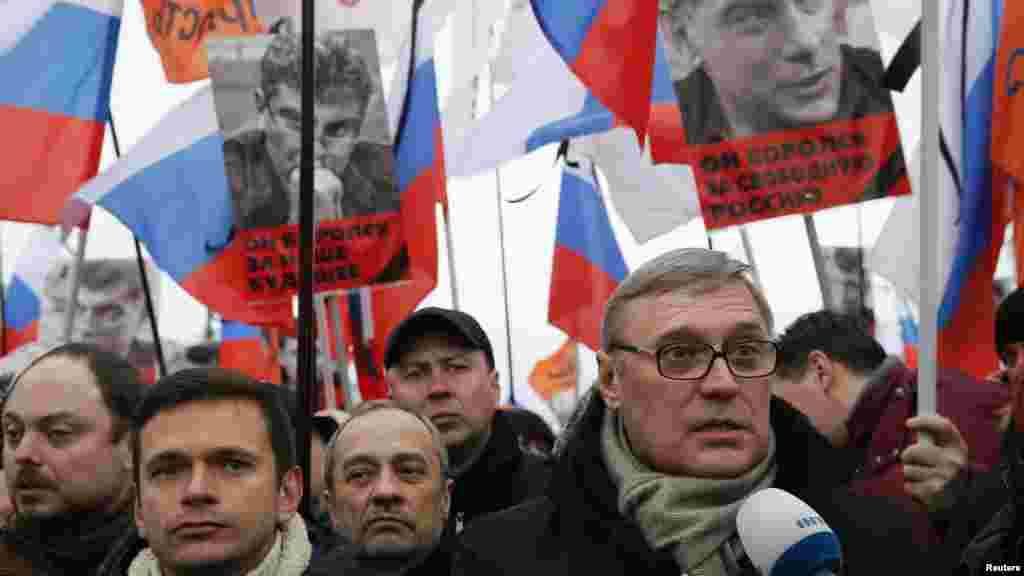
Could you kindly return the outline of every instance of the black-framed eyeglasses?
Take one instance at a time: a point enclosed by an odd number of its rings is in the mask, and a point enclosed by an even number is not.
[[[660,376],[668,379],[685,381],[702,379],[710,373],[714,361],[720,357],[724,359],[731,374],[738,378],[752,378],[768,376],[775,372],[778,356],[778,343],[768,340],[751,339],[725,343],[721,351],[706,343],[668,343],[654,350],[632,345],[616,344],[611,347],[635,353],[644,353],[655,357]]]

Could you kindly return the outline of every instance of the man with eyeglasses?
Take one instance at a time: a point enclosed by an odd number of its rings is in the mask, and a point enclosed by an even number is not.
[[[854,496],[841,487],[842,478],[828,462],[832,449],[798,411],[771,395],[779,348],[772,338],[772,315],[765,297],[747,276],[748,267],[723,253],[702,249],[679,249],[664,254],[636,269],[620,283],[604,308],[598,385],[583,398],[556,449],[553,477],[545,497],[476,521],[462,535],[467,550],[459,564],[460,573],[517,574],[672,575],[730,576],[756,574],[737,536],[736,515],[747,495],[772,486],[796,495],[815,509],[841,540],[846,576],[929,572],[922,551],[913,547],[909,521],[885,500]],[[757,519],[764,543],[786,528],[779,517]]]
[[[357,35],[366,31],[326,31],[318,35],[315,45],[314,166],[314,212],[317,221],[397,211],[399,207],[398,191],[393,179],[393,159],[390,146],[360,139],[364,121],[375,90],[374,72],[357,47]],[[255,92],[256,105],[261,115],[262,129],[244,131],[226,140],[224,146],[225,164],[234,204],[236,225],[241,229],[268,227],[298,223],[299,171],[301,144],[301,41],[288,19],[275,26],[276,31],[260,63],[260,86]]]

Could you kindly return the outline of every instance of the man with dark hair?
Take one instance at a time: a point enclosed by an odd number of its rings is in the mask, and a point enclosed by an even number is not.
[[[808,504],[839,538],[844,576],[874,576],[907,572],[932,574],[925,553],[913,546],[909,522],[886,500],[851,495],[830,460],[831,448],[797,411],[771,395],[779,348],[773,338],[773,317],[764,295],[746,274],[750,268],[720,252],[694,248],[669,251],[630,272],[607,301],[603,319],[598,383],[582,400],[556,447],[554,474],[545,496],[476,521],[462,534],[463,554],[457,562],[457,574],[536,575],[553,576],[575,574],[674,576],[685,574],[725,576],[756,574],[739,539],[737,515],[747,497],[769,487],[787,491]],[[783,513],[759,517],[752,532],[766,547],[781,554],[785,544],[777,536],[793,528]],[[772,573],[787,573],[781,560]]]
[[[1005,392],[992,382],[980,382],[954,371],[940,370],[937,385],[937,414],[916,416],[917,374],[897,358],[888,358],[879,343],[866,333],[858,319],[827,310],[802,315],[781,335],[779,375],[774,392],[803,411],[834,446],[846,449],[852,474],[850,486],[856,493],[884,495],[896,498],[915,521],[919,542],[941,542],[948,527],[944,515],[953,504],[943,496],[946,485],[992,467],[999,461],[999,442],[995,411],[1004,401]],[[915,434],[927,433],[932,442],[915,441]]]
[[[430,419],[440,431],[451,459],[452,477],[456,480],[451,505],[453,521],[449,525],[457,532],[467,523],[484,514],[507,508],[542,493],[550,475],[547,458],[526,447],[530,444],[507,413],[496,410],[500,390],[491,344],[484,330],[471,315],[459,311],[432,307],[419,310],[409,316],[389,334],[384,361],[392,398],[401,405]]]
[[[337,531],[350,545],[341,547],[320,563],[311,565],[310,574],[443,575],[451,572],[455,540],[445,528],[450,512],[452,481],[449,476],[448,460],[441,433],[430,420],[389,400],[374,400],[357,405],[348,420],[341,425],[328,447],[325,468],[325,501]]]
[[[880,81],[885,68],[878,52],[869,48],[856,47],[840,42],[846,30],[846,0],[660,0],[661,22],[667,44],[675,49],[677,60],[673,74],[688,143],[695,145],[715,143],[756,135],[893,112],[891,97]]]
[[[374,89],[372,73],[363,55],[356,50],[352,38],[358,31],[329,31],[318,35],[315,45],[315,139],[314,162],[315,213],[318,221],[395,211],[399,208],[398,192],[393,179],[393,156],[388,146],[359,139]],[[238,227],[244,229],[298,223],[299,174],[301,123],[301,37],[287,26],[280,26],[262,59],[260,88],[255,93],[256,107],[262,113],[263,129],[244,132],[225,141],[224,150],[227,173],[232,193]]]
[[[296,511],[302,492],[302,472],[296,465],[294,432],[281,396],[274,385],[257,382],[240,373],[220,368],[186,369],[160,379],[141,399],[132,422],[132,444],[136,484],[135,521],[139,535],[120,543],[105,563],[103,575],[130,575],[209,573],[236,576],[299,576],[306,568],[312,552],[305,525]]]
[[[132,461],[128,433],[131,414],[142,390],[137,370],[119,356],[89,343],[66,343],[39,356],[13,379],[9,393],[0,411],[3,434],[3,469],[14,512],[0,527],[0,575],[94,575],[108,549],[115,541],[134,531],[131,520]]]

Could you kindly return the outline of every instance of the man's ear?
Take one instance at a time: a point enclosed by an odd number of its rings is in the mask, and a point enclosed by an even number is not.
[[[836,393],[837,381],[834,363],[825,353],[819,350],[812,350],[808,355],[807,369],[811,371],[813,376],[815,385],[826,394],[832,396]]]
[[[134,471],[133,466],[133,452],[131,445],[130,434],[126,433],[118,443],[116,449],[119,459],[122,465],[122,471],[132,475]]]
[[[303,493],[303,472],[297,465],[286,472],[281,481],[277,501],[278,521],[279,525],[285,525],[291,519],[298,509]]]
[[[599,391],[605,403],[610,409],[617,409],[621,402],[621,384],[619,379],[615,377],[614,360],[604,351],[597,351],[598,373],[598,383]]]
[[[849,0],[836,0],[833,9],[833,26],[835,33],[842,36],[846,36],[849,32],[848,27],[847,11]]]

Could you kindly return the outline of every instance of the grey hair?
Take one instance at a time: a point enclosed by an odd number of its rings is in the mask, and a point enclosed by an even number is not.
[[[325,488],[333,494],[334,472],[336,461],[335,448],[344,430],[353,422],[363,416],[376,411],[388,409],[399,411],[411,415],[423,424],[431,435],[432,445],[439,459],[442,479],[450,478],[450,467],[448,453],[441,434],[433,422],[416,412],[403,407],[391,399],[379,399],[362,402],[355,407],[344,422],[340,423],[338,429],[331,437],[326,447],[324,464]]]
[[[765,295],[747,276],[751,266],[731,258],[726,253],[700,248],[684,248],[667,252],[647,262],[629,274],[617,287],[605,305],[601,333],[601,348],[607,352],[618,335],[620,317],[623,308],[629,301],[646,296],[655,296],[685,288],[689,294],[697,295],[716,290],[732,282],[741,282],[748,288],[767,326],[769,333],[773,333],[773,317]]]

